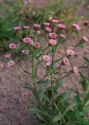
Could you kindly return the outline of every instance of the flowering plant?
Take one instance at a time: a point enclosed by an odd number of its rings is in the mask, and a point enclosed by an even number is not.
[[[23,86],[26,88],[30,90],[33,94],[36,100],[36,104],[34,108],[30,109],[29,111],[36,115],[42,121],[41,124],[50,125],[83,125],[88,125],[89,123],[89,102],[88,81],[86,77],[82,72],[82,68],[85,68],[89,66],[89,60],[86,55],[85,57],[85,52],[87,56],[88,51],[84,50],[80,48],[84,46],[84,44],[88,44],[89,39],[85,33],[85,31],[82,36],[81,34],[82,30],[79,24],[75,23],[71,26],[71,37],[67,30],[67,26],[58,20],[56,19],[52,19],[41,25],[39,24],[35,24],[31,27],[27,26],[21,27],[18,26],[14,27],[14,32],[18,39],[17,43],[13,42],[10,42],[8,46],[10,49],[11,53],[6,53],[4,57],[11,61],[9,61],[8,64],[9,67],[16,64],[15,63],[11,58],[14,55],[10,55],[14,52],[14,53],[19,52],[22,57],[26,56],[30,61],[31,62],[31,66],[30,70],[26,69],[24,71],[30,76],[32,80],[31,84],[27,83]],[[81,58],[81,53],[78,52],[82,50],[83,50],[82,55],[81,63],[77,64],[77,60]],[[89,24],[88,22],[86,26],[88,26]],[[85,21],[84,24],[85,26]]]

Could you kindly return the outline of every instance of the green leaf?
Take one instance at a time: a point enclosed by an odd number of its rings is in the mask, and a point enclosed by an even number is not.
[[[33,91],[33,89],[32,85],[28,84],[30,83],[26,83],[22,85],[24,86],[23,87],[32,91]]]
[[[62,94],[58,96],[60,97],[58,97],[60,101],[60,102],[64,104],[66,102],[67,102],[68,99],[70,95],[70,90],[69,92],[65,92]]]
[[[39,108],[35,107],[34,108],[30,108],[29,111],[29,112],[33,114],[40,113],[41,111]]]
[[[83,105],[87,105],[85,106],[89,105],[89,92],[88,92],[85,97],[84,100]]]
[[[76,46],[76,47],[83,48],[84,42],[80,41]]]
[[[81,76],[80,83],[81,85],[83,90],[86,91],[88,86],[88,83],[85,77],[81,72],[80,74],[80,78]]]
[[[76,110],[81,111],[83,107],[82,106],[82,101],[79,94],[77,94],[77,95],[73,97],[73,103],[74,103],[76,107],[75,108]]]
[[[63,114],[63,117],[65,117],[69,111],[70,111],[74,110],[72,109],[77,105],[73,103],[74,104],[70,104],[66,109]]]
[[[55,84],[54,89],[54,91],[57,91],[58,88],[62,86],[64,82],[62,80],[58,79]]]
[[[57,122],[61,120],[60,119],[59,113],[58,115],[54,117],[53,122]]]
[[[89,64],[89,59],[88,58],[84,56],[85,57],[83,57],[85,61]]]

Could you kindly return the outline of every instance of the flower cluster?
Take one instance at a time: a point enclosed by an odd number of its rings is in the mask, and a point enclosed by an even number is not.
[[[15,42],[10,42],[10,44],[8,45],[11,50],[11,51],[15,52],[15,50],[19,49],[19,48],[22,44],[24,47],[21,51],[20,53],[23,55],[28,55],[34,53],[31,51],[36,51],[38,55],[40,52],[41,49],[42,51],[42,47],[41,44],[43,44],[40,37],[45,37],[45,33],[47,37],[46,36],[45,41],[48,41],[44,43],[46,44],[45,45],[44,48],[47,44],[49,47],[50,48],[58,48],[58,45],[60,45],[60,41],[66,41],[67,37],[66,36],[66,32],[67,26],[63,23],[61,22],[57,19],[52,19],[47,22],[46,22],[43,24],[42,25],[38,24],[37,23],[32,26],[24,25],[26,26],[16,26],[12,29],[18,34],[18,32],[22,30],[23,32],[25,29],[26,34],[25,37],[22,37],[22,40],[18,43],[14,41]],[[76,47],[72,46],[68,46],[65,52],[65,56],[66,55],[63,59],[62,64],[65,65],[69,65],[70,63],[69,59],[71,55],[72,56],[75,56],[76,54]],[[47,50],[47,54],[46,54],[42,52],[43,54],[43,61],[45,62],[46,66],[50,66],[52,61],[51,53]],[[13,54],[7,53],[6,53],[4,57],[8,59],[9,60],[11,61],[7,63],[9,63],[8,66],[13,66],[15,64],[13,60],[11,59]],[[72,29],[73,29],[77,31],[81,31],[80,25],[77,23],[73,23],[72,25]],[[88,37],[84,34],[81,39],[80,41],[88,42]],[[84,21],[84,25],[88,27],[89,21],[85,20],[87,21]],[[74,71],[75,73],[76,68],[73,68],[72,66],[72,68]],[[33,30],[33,34],[31,36],[30,32],[32,32]],[[37,49],[38,51],[35,50]],[[38,52],[39,50],[39,53]]]

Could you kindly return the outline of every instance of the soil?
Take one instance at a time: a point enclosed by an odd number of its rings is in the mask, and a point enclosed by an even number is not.
[[[32,97],[30,92],[29,94],[28,91],[22,87],[21,81],[19,80],[15,77],[17,71],[20,75],[20,71],[23,75],[23,73],[20,66],[19,65],[14,67],[10,69],[9,69],[6,67],[1,68],[0,71],[0,125],[36,125],[37,122],[35,118],[33,120],[30,115],[29,117],[28,114],[28,102],[30,102],[29,105],[29,107],[34,104]],[[23,80],[22,80],[23,82],[25,81]],[[0,64],[2,63],[1,61]]]

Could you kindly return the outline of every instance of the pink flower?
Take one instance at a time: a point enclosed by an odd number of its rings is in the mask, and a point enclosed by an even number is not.
[[[17,47],[15,43],[10,43],[9,46],[10,49],[15,49]]]
[[[0,68],[3,68],[4,66],[4,64],[2,63],[0,63]]]
[[[67,57],[64,57],[63,60],[63,64],[65,65],[69,65],[69,61]]]
[[[67,27],[63,24],[58,24],[58,28],[62,30],[63,30]]]
[[[22,29],[21,28],[20,26],[15,26],[14,29],[14,31],[18,31]]]
[[[55,39],[51,39],[47,42],[49,42],[49,44],[53,46],[57,44],[57,41]]]
[[[52,29],[48,26],[46,26],[45,29],[47,32],[52,32]]]
[[[40,30],[41,26],[40,24],[34,24],[33,26],[35,30]]]
[[[61,33],[60,36],[61,38],[65,39],[66,38],[65,34]]]
[[[76,66],[73,67],[73,72],[76,74],[80,73],[79,72],[79,68]]]
[[[44,26],[50,26],[50,23],[44,23]]]
[[[51,22],[57,24],[59,23],[59,20],[55,19],[52,19]]]
[[[30,28],[30,26],[24,26],[22,27],[26,30],[29,30]]]
[[[85,20],[84,23],[85,26],[89,26],[89,20]]]
[[[46,61],[46,66],[50,66],[51,65],[51,61],[47,62]]]
[[[12,54],[8,53],[4,55],[6,59],[7,58],[11,58],[11,55]]]
[[[75,55],[75,52],[74,47],[69,47],[67,50],[67,54],[71,56]]]
[[[75,23],[71,25],[73,26],[72,27],[78,31],[80,31],[80,27],[79,24]]]
[[[29,50],[28,49],[24,49],[23,51],[22,49],[22,54],[27,55],[29,55]]]
[[[33,42],[31,38],[29,37],[25,37],[24,39],[23,37],[23,42],[26,44],[32,44]]]
[[[88,37],[84,36],[83,35],[82,39],[84,42],[88,42],[89,41]]]
[[[49,33],[50,38],[55,39],[57,38],[57,34],[55,33]]]
[[[12,60],[11,60],[7,63],[8,67],[10,67],[15,65],[15,62]]]
[[[43,55],[43,60],[45,61],[46,65],[46,66],[50,66],[51,64],[51,57],[48,55]]]
[[[43,60],[46,62],[50,62],[51,61],[51,57],[48,55],[43,55]]]
[[[33,47],[39,49],[41,45],[39,44],[41,43],[35,42],[33,43]]]
[[[39,30],[36,32],[38,35],[41,35],[42,32]]]

